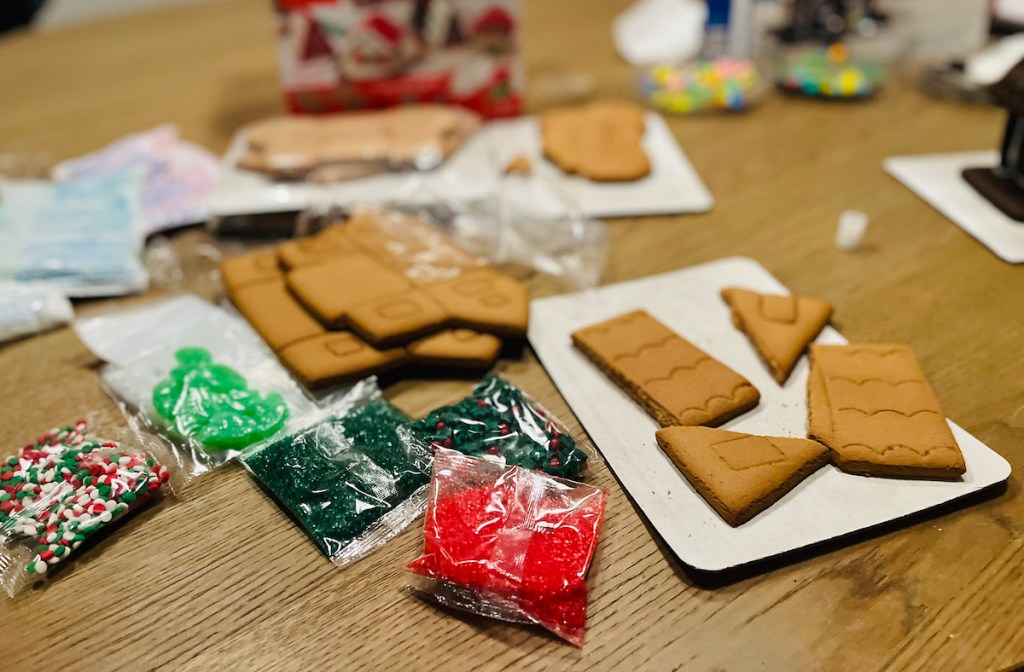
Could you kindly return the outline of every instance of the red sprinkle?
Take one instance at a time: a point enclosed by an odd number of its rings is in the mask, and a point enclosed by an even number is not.
[[[472,468],[451,458],[439,455],[435,460],[435,476],[439,469],[472,472],[473,479],[433,479],[424,530],[424,554],[407,567],[415,573],[467,587],[484,603],[490,595],[498,595],[502,602],[514,604],[524,615],[578,646],[583,644],[586,621],[587,593],[585,579],[595,551],[607,496],[596,488],[579,484],[566,491],[563,484],[543,474],[516,467],[476,466],[483,460],[472,460]],[[510,506],[527,489],[536,494],[536,507]],[[503,529],[532,530],[528,538],[505,536]],[[509,548],[510,539],[521,539],[521,543]],[[515,567],[507,564],[514,557]]]
[[[446,423],[443,421],[438,421],[435,426],[436,431],[437,430],[442,430],[446,427]]]

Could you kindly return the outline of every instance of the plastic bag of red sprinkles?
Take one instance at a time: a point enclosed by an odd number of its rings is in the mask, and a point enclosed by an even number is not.
[[[585,634],[587,599],[586,579],[595,551],[604,515],[606,496],[602,490],[535,471],[440,449],[435,455],[425,522],[423,555],[408,565],[409,570],[429,580],[414,589],[417,594],[442,605],[508,621],[535,623],[577,646],[582,646]]]
[[[85,421],[79,421],[75,425],[53,430],[10,454],[0,455],[0,585],[11,596],[43,579],[90,538],[111,527],[155,496],[170,479],[169,469],[157,462],[148,452],[88,435]]]

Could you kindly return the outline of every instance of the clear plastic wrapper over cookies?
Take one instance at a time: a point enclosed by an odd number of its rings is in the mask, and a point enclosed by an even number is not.
[[[588,463],[594,454],[591,447],[576,440],[560,421],[508,380],[498,375],[491,375],[475,386],[471,394],[454,404],[436,408],[423,418],[399,429],[404,443],[422,450],[432,451],[447,449],[497,462],[542,471],[551,475],[577,480],[586,477]]]
[[[409,421],[408,417],[382,397],[373,378],[359,382],[343,397],[332,404],[323,417],[283,437],[261,443],[245,453],[242,462],[279,504],[295,519],[324,555],[335,564],[341,566],[360,559],[400,533],[423,512],[432,459],[431,452],[400,442],[396,429]]]
[[[82,544],[108,530],[159,494],[171,478],[171,472],[155,455],[136,442],[119,442],[92,435],[83,419],[74,424],[51,430],[16,450],[0,450],[0,585],[11,597],[54,573],[55,568],[76,555]]]
[[[244,322],[194,296],[186,295],[151,306],[78,321],[74,328],[84,343],[108,364],[100,371],[102,381],[133,427],[141,435],[158,435],[165,440],[173,466],[181,471],[186,482],[233,459],[251,445],[293,431],[319,412],[317,405],[306,396],[257,337]]]
[[[508,621],[538,624],[578,647],[583,645],[586,625],[587,599],[586,580],[597,546],[607,498],[603,490],[530,470],[465,455],[440,448],[435,455],[424,529],[424,552],[406,568],[420,577],[412,586],[419,596],[442,605]]]

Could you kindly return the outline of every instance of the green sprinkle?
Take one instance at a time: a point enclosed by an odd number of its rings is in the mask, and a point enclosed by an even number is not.
[[[342,418],[331,420],[278,441],[243,459],[250,470],[299,521],[313,540],[328,557],[333,558],[354,540],[374,525],[388,512],[429,482],[431,456],[429,452],[405,447],[395,430],[409,421],[404,414],[385,400],[378,399]]]

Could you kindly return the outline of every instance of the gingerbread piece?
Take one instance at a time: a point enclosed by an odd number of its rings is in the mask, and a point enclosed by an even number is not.
[[[429,286],[426,291],[447,311],[454,326],[474,329],[504,336],[521,337],[525,335],[529,317],[529,293],[525,287],[510,277],[488,267],[481,267],[463,273],[453,280]]]
[[[325,328],[301,306],[287,289],[283,278],[276,281],[254,284],[241,288],[233,293],[233,301],[238,309],[273,350],[277,351],[288,345],[304,339],[324,333]]]
[[[622,101],[600,101],[581,106],[557,108],[540,115],[540,123],[544,155],[564,171],[598,181],[630,181],[640,179],[650,173],[650,161],[642,145],[645,110],[638,105]]]
[[[333,179],[355,177],[393,169],[414,168],[422,170],[437,167],[479,127],[479,119],[472,113],[460,108],[431,105],[422,105],[378,111],[321,116],[296,116],[272,118],[251,124],[245,128],[245,153],[237,160],[240,167],[269,174],[279,178],[317,177],[309,174],[319,171]]]
[[[416,289],[409,290],[376,298],[368,302],[356,306],[347,311],[349,327],[365,340],[378,347],[385,347],[404,343],[442,328],[448,320],[448,313],[424,291]]]
[[[384,372],[401,365],[408,355],[403,348],[377,350],[350,332],[329,332],[291,344],[278,352],[281,361],[308,387],[312,388],[359,378],[372,374]]]
[[[279,280],[282,276],[282,272],[278,264],[277,252],[273,249],[260,249],[224,259],[220,265],[220,270],[225,286],[230,293],[254,283],[271,282]]]
[[[467,329],[455,329],[442,331],[409,344],[406,348],[412,362],[428,366],[482,369],[491,367],[501,351],[501,340],[492,335],[480,333]]]
[[[468,368],[485,368],[493,363],[502,349],[501,336],[525,336],[528,317],[528,292],[522,284],[488,266],[483,266],[422,220],[400,212],[360,211],[345,223],[302,240],[281,245],[278,255],[289,270],[283,274],[272,251],[226,263],[229,293],[240,310],[285,363],[309,386],[317,386],[386,370],[407,363]]]
[[[912,350],[903,345],[825,345],[811,344],[811,373],[808,383],[809,436],[830,447],[834,463],[844,471],[862,475],[951,480],[959,478],[966,470],[963,456],[946,420],[939,401],[924,375]]]
[[[675,333],[644,311],[638,310],[574,332],[572,338],[574,345],[650,414],[664,426],[677,425],[719,425],[743,413],[757,405],[760,395],[749,381]]]
[[[332,226],[316,234],[288,241],[280,245],[278,252],[281,263],[285,268],[289,270],[333,260],[348,253],[359,251],[359,247],[347,237],[342,227]]]
[[[726,522],[735,527],[743,524],[771,506],[808,476],[826,464],[829,458],[828,450],[819,443],[808,439],[759,436],[719,429],[674,426],[656,431],[656,441],[691,484]]]
[[[405,213],[394,211],[368,211],[357,212],[344,226],[344,230],[349,239],[356,242],[363,250],[374,255],[382,262],[400,270],[416,284],[427,284],[453,279],[463,270],[481,265],[476,258],[454,244],[438,230],[421,219]]]
[[[814,340],[829,321],[832,311],[831,305],[815,297],[770,295],[739,288],[727,288],[722,291],[722,297],[731,308],[733,321],[737,328],[746,334],[779,385],[783,385],[809,344]]]
[[[387,296],[409,290],[412,284],[403,274],[383,264],[369,255],[357,253],[340,257],[334,261],[300,268],[290,272],[287,277],[288,287],[302,304],[325,325],[333,327],[345,326],[349,311],[354,307]]]

